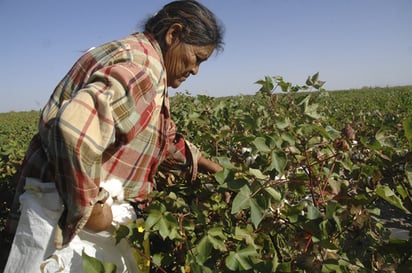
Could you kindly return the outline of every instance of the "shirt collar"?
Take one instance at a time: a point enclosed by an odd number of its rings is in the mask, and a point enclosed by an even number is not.
[[[143,33],[152,45],[157,52],[159,56],[159,57],[164,67],[163,58],[163,54],[160,46],[158,42],[150,33],[145,31]]]

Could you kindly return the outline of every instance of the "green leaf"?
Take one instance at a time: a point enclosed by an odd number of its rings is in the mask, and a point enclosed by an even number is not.
[[[225,246],[225,241],[227,238],[227,237],[223,232],[223,228],[221,227],[215,227],[207,231],[207,233],[209,240],[213,246],[213,248],[219,250],[223,252],[227,251],[226,244]]]
[[[121,239],[125,238],[129,235],[130,231],[128,227],[124,225],[120,225],[115,232],[115,234],[116,244],[120,242]]]
[[[230,213],[235,214],[241,211],[241,210],[250,208],[251,216],[251,220],[255,227],[257,227],[263,218],[264,210],[258,203],[251,195],[251,191],[247,185],[244,185],[235,197],[232,204],[232,209]]]
[[[263,137],[257,137],[253,142],[253,143],[256,147],[259,152],[267,153],[271,151],[271,150],[267,144],[266,143],[266,139]]]
[[[307,84],[305,85],[312,86],[313,85],[313,81],[311,77],[312,76],[308,76],[308,77],[305,83]]]
[[[338,206],[337,207],[338,203],[334,200],[330,200],[332,201],[329,201],[326,207],[326,211],[325,218],[327,219],[331,219],[335,213],[336,210]]]
[[[271,155],[271,163],[269,167],[268,168],[270,171],[274,169],[281,175],[284,173],[285,168],[287,164],[287,158],[286,154],[282,151],[273,151]]]
[[[409,147],[412,151],[412,116],[410,116],[403,121],[403,126],[405,134],[405,136],[407,139],[409,143]]]
[[[317,89],[321,89],[320,91],[324,90],[322,89],[320,88],[327,82],[323,81],[318,81],[312,86]]]
[[[289,145],[294,146],[296,141],[295,140],[294,136],[288,132],[282,132],[281,137],[282,140],[287,142]],[[277,147],[280,148],[280,145]]]
[[[329,126],[324,127],[319,125],[320,126],[313,126],[313,130],[314,129],[321,134],[320,135],[327,139],[333,140],[341,136],[341,132],[328,125]]]
[[[258,247],[255,243],[255,238],[251,235],[254,235],[253,228],[251,225],[247,225],[246,228],[242,228],[238,226],[235,227],[235,233],[234,231],[235,237],[236,239],[240,241],[244,240],[247,245],[252,245],[256,250]]]
[[[407,163],[405,165],[405,172],[407,179],[409,183],[409,186],[412,187],[412,165],[411,165]]]
[[[102,262],[99,260],[86,254],[85,251],[82,251],[82,257],[83,269],[85,273],[116,273],[116,265],[112,263],[104,262]]]
[[[315,87],[313,88],[319,89],[323,86],[325,82],[319,80],[319,72],[318,72],[313,75],[314,76],[309,76],[306,81],[306,85],[311,86]]]
[[[305,115],[306,115],[314,119],[318,119],[322,117],[321,116],[317,111],[318,107],[318,104],[313,103],[311,104],[307,104],[304,110]]]
[[[291,125],[290,119],[287,117],[283,117],[285,118],[279,118],[275,119],[275,123],[278,129],[284,130],[285,129]]]
[[[396,144],[394,140],[394,136],[390,134],[391,133],[383,128],[376,132],[375,137],[379,144],[385,147],[390,147],[392,148],[396,146]]]
[[[161,215],[164,217],[160,217],[160,218],[156,226],[159,231],[159,234],[163,237],[161,238],[166,239],[168,236],[170,232],[168,224],[168,222],[164,216],[165,215]]]
[[[201,116],[201,114],[196,112],[193,112],[189,113],[189,119],[192,120],[198,120]]]
[[[322,216],[321,212],[317,208],[310,204],[307,208],[308,210],[307,214],[307,218],[310,220],[315,220],[321,218]]]
[[[259,169],[249,168],[249,173],[258,179],[260,179],[264,180],[268,178],[267,176],[262,173]]]
[[[164,240],[168,237],[171,239],[180,238],[178,231],[177,233],[178,228],[178,224],[176,219],[171,213],[167,211],[164,205],[159,203],[154,203],[150,205],[148,217],[145,221],[145,230],[150,230],[151,229],[155,231],[159,231],[159,233]]]
[[[248,185],[246,185],[242,187],[235,197],[233,201],[232,206],[231,213],[234,214],[235,214],[246,208],[250,208],[250,197],[251,193],[250,189]]]
[[[206,262],[210,255],[212,249],[212,245],[209,241],[207,234],[199,241],[199,242],[196,247],[197,253],[197,260],[201,263],[202,263]]]
[[[341,267],[338,262],[337,260],[333,260],[329,259],[322,265],[322,270],[321,272],[340,272],[345,272]]]
[[[244,186],[249,184],[248,180],[244,178],[240,178],[236,179],[233,178],[227,182],[227,186],[230,190],[238,192],[237,191],[239,190]]]
[[[314,83],[318,81],[319,77],[319,72],[316,73],[312,76],[311,81]]]
[[[401,199],[395,194],[389,186],[385,185],[381,185],[377,187],[375,192],[376,192],[377,195],[389,203],[399,208],[407,213],[410,213],[407,208],[405,208],[403,204]]]
[[[166,210],[165,206],[162,204],[158,203],[154,203],[150,205],[149,210],[149,214],[146,220],[145,221],[145,228],[149,230],[150,229],[156,225],[156,223],[158,223],[162,217],[162,215]]]
[[[283,92],[288,92],[290,89],[292,85],[290,82],[286,82],[282,80],[283,81],[278,82],[279,87],[280,87]]]
[[[256,228],[258,227],[263,218],[264,212],[264,210],[258,203],[255,199],[251,198],[250,200],[251,214],[251,220],[255,227]]]
[[[248,247],[241,249],[237,250],[236,252],[232,251],[229,254],[227,258],[226,256],[225,263],[226,265],[230,270],[239,272],[240,271],[250,270],[252,268],[252,264],[251,263],[250,258],[258,255],[258,254],[253,246],[248,246]]]
[[[226,169],[235,169],[237,168],[233,165],[228,157],[218,157],[217,160],[218,160],[220,165]]]
[[[218,183],[221,185],[225,183],[228,179],[229,183],[232,179],[233,181],[233,173],[231,169],[228,169],[226,168],[222,171],[218,172],[213,175]]]
[[[400,195],[402,199],[406,199],[408,196],[408,192],[406,188],[402,185],[397,185],[396,188],[396,192]]]
[[[266,187],[265,190],[268,194],[269,193],[274,200],[274,201],[278,202],[280,201],[282,196],[280,195],[282,194],[273,188],[271,187]]]
[[[267,76],[266,75],[264,80],[260,80],[255,82],[256,84],[260,84],[261,86],[260,91],[267,92],[271,92],[273,90],[274,86],[272,78],[273,77]]]
[[[278,265],[276,273],[277,272],[292,272],[292,267],[291,262],[283,262]]]

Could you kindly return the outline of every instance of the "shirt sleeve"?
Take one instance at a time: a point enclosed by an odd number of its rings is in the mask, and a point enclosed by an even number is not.
[[[120,132],[122,142],[128,142],[148,124],[145,118],[154,109],[153,94],[153,86],[148,75],[141,68],[131,63],[125,63],[103,68],[95,72],[90,78],[88,84],[71,99],[64,103],[52,124],[49,135],[48,155],[55,168],[55,178],[57,186],[62,197],[65,208],[60,220],[55,240],[57,247],[61,247],[69,243],[81,228],[86,224],[95,203],[101,198],[99,190],[102,155],[106,148],[117,141],[117,137]]]
[[[182,135],[176,132],[176,128],[175,123],[171,121],[169,130],[168,131],[168,136],[169,144],[166,158],[162,163],[160,169],[164,171],[169,172],[176,174],[180,176],[184,176],[190,181],[195,180],[198,172],[198,166],[197,162],[201,154],[198,148],[194,145],[188,141],[184,139]]]

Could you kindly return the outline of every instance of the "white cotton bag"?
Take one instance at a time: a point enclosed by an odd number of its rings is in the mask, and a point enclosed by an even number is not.
[[[54,183],[45,183],[33,178],[26,178],[25,191],[20,198],[22,212],[4,273],[39,273],[52,273],[56,272],[69,273],[83,273],[82,254],[83,250],[88,255],[96,258],[104,262],[110,262],[116,264],[118,273],[138,273],[138,271],[131,247],[127,241],[123,239],[117,245],[111,232],[103,232],[95,233],[82,230],[71,242],[67,247],[57,250],[54,244],[54,230],[63,211],[63,205]],[[112,207],[114,227],[137,219],[131,204],[124,203],[114,203]]]

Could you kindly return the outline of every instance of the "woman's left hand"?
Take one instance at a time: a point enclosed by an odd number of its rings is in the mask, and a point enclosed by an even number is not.
[[[92,214],[91,214],[85,227],[90,230],[96,232],[105,231],[103,230],[108,230],[111,225],[113,218],[112,211],[110,206],[106,204],[96,203],[93,208]]]

